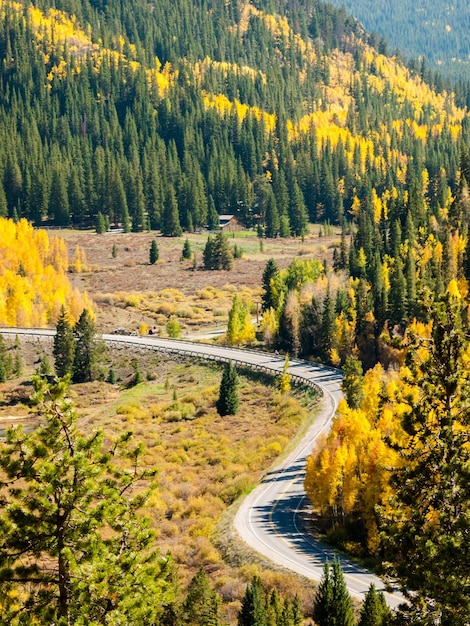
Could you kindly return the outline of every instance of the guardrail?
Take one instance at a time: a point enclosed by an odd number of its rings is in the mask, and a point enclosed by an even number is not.
[[[158,344],[152,340],[152,336],[143,336],[113,335],[107,334],[103,338],[106,344],[114,344],[127,346],[135,350],[143,349],[172,354],[176,354],[183,357],[199,358],[205,360],[226,363],[231,361],[240,367],[244,367],[256,372],[260,372],[274,377],[282,375],[283,365],[281,359],[278,363],[280,367],[271,367],[267,365],[251,362],[238,357],[234,354],[241,351],[248,354],[272,356],[272,353],[260,350],[227,346],[217,346],[200,342],[191,342],[187,340],[167,339],[173,345],[166,345]],[[0,329],[0,334],[31,336],[40,339],[53,339],[56,330],[48,328],[36,328],[6,327]],[[293,384],[306,386],[314,389],[322,396],[323,392],[319,385],[308,378],[287,370]],[[228,356],[211,353],[210,347],[232,355]],[[307,362],[294,360],[290,362],[290,368],[303,363],[313,365]],[[321,366],[327,371],[338,371],[333,368]],[[159,342],[166,341],[166,338],[155,337]],[[208,347],[209,351],[204,351],[204,347]],[[174,344],[178,344],[177,348]]]
[[[181,347],[159,345],[145,342],[139,343],[127,340],[125,336],[117,336],[112,338],[107,335],[105,343],[113,343],[130,346],[133,348],[140,348],[162,352],[169,354],[177,354],[184,357],[196,357],[207,360],[225,363],[230,362],[257,372],[261,372],[273,376],[278,376],[282,374],[282,369],[277,368],[250,362],[233,356],[228,357],[199,351],[182,345],[191,346],[190,342],[184,341],[180,341]],[[308,386],[315,389],[319,394],[323,393],[321,389],[317,384],[305,377],[288,372],[293,384]],[[250,350],[220,346],[216,346],[225,351],[243,351],[250,352]],[[251,353],[263,354],[263,351],[253,351]],[[199,346],[204,346],[204,344],[196,344]],[[265,354],[271,354],[266,352]]]

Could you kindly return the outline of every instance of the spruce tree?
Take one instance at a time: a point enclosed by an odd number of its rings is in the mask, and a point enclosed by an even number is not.
[[[277,298],[273,288],[272,282],[279,274],[279,269],[274,259],[270,258],[266,264],[265,268],[262,275],[262,283],[261,308],[263,312],[271,308],[277,309]]]
[[[289,238],[291,234],[291,230],[289,218],[287,214],[280,216],[280,237],[283,238]]]
[[[77,383],[89,382],[95,379],[98,353],[98,347],[96,335],[96,327],[89,309],[84,309],[73,330],[75,344],[75,348],[73,366],[73,381]]]
[[[66,375],[72,373],[73,369],[75,349],[74,333],[64,306],[62,306],[56,327],[56,333],[54,337],[53,348],[54,365],[57,376],[61,378]]]
[[[331,356],[332,342],[334,335],[334,325],[335,315],[334,302],[330,295],[330,289],[328,284],[327,292],[323,304],[320,332],[320,342],[323,358],[329,363]]]
[[[470,429],[470,374],[468,366],[468,310],[458,290],[456,281],[452,281],[446,295],[434,302],[427,296],[425,311],[432,323],[431,340],[412,335],[408,351],[407,364],[410,372],[406,387],[418,393],[409,392],[398,398],[406,407],[405,413],[400,409],[405,436],[394,446],[402,461],[392,476],[394,499],[388,512],[384,511],[383,530],[385,556],[393,573],[399,578],[409,602],[402,612],[402,623],[435,623],[466,626],[470,612],[470,557],[468,538],[470,534],[470,485],[468,470],[470,463],[468,436]]]
[[[108,623],[152,625],[159,623],[162,607],[173,595],[171,580],[172,566],[168,559],[161,559],[155,548],[155,538],[140,510],[151,493],[146,487],[154,472],[140,469],[141,446],[133,446],[130,434],[126,433],[114,442],[105,441],[103,433],[94,431],[84,437],[78,431],[76,413],[67,395],[66,380],[50,386],[40,377],[34,379],[35,392],[32,399],[38,404],[39,426],[27,434],[20,428],[9,429],[0,453],[0,467],[7,484],[2,490],[2,508],[0,514],[0,598],[2,624],[71,624]]]
[[[103,214],[99,212],[96,218],[95,225],[95,229],[97,234],[104,234],[106,231],[106,225],[105,220]]]
[[[328,559],[326,559],[323,570],[323,574],[314,599],[313,611],[312,616],[318,626],[331,626],[333,623],[333,618],[334,614],[333,609],[333,582],[331,576],[330,565]]]
[[[156,263],[159,258],[159,251],[158,246],[156,240],[152,240],[149,252],[149,263],[152,265]]]
[[[189,584],[188,590],[183,607],[183,624],[190,626],[219,626],[220,622],[218,616],[219,613],[220,599],[216,591],[213,590],[206,572],[202,565]]]
[[[70,226],[70,220],[69,203],[64,172],[57,167],[54,170],[52,179],[48,211],[50,216],[53,216],[55,225],[60,226]]]
[[[377,592],[373,583],[372,582],[365,597],[361,610],[358,626],[387,626],[391,623],[392,613],[386,603],[384,595],[382,592]]]
[[[204,268],[208,270],[215,269],[213,268],[214,262],[214,241],[213,236],[209,235],[203,251],[203,258]]]
[[[217,270],[231,270],[233,263],[233,253],[229,245],[227,237],[220,231],[214,238],[209,234],[203,253],[204,269]]]
[[[213,197],[210,194],[208,205],[207,227],[209,231],[214,231],[219,229],[220,225],[219,215],[216,209]]]
[[[266,618],[264,604],[264,592],[260,578],[256,576],[252,579],[252,583],[247,585],[246,591],[242,601],[242,605],[238,617],[238,626],[266,626]]]
[[[294,236],[302,236],[306,234],[308,227],[308,217],[303,196],[299,186],[296,180],[294,180],[291,186],[290,193],[289,207],[288,212],[291,230]]]
[[[364,380],[362,364],[358,358],[354,356],[349,356],[346,359],[343,369],[344,374],[341,387],[346,397],[347,402],[350,408],[356,409],[359,408],[364,398]]]
[[[328,560],[325,561],[324,569],[322,578],[314,600],[313,617],[318,626],[354,626],[354,614],[351,599],[347,591],[339,560],[335,558],[331,569]]]
[[[215,236],[214,243],[214,250],[213,254],[215,263],[215,269],[231,270],[233,265],[233,253],[229,245],[227,236],[220,232]]]
[[[354,626],[355,622],[354,613],[351,598],[347,590],[339,559],[335,558],[333,562],[332,571],[333,601],[335,620],[333,623],[336,626]]]
[[[169,237],[181,237],[182,231],[180,224],[176,195],[174,187],[170,185],[167,191],[162,219],[162,235]]]
[[[13,370],[13,366],[12,359],[8,352],[3,336],[0,333],[0,382],[5,382],[11,375]]]
[[[188,239],[186,239],[183,247],[182,254],[182,259],[191,259],[192,253],[190,243]]]
[[[279,215],[277,209],[275,197],[273,192],[271,188],[269,188],[269,192],[266,204],[265,213],[265,222],[266,228],[265,233],[267,238],[274,238],[278,236],[280,231],[280,220]]]
[[[216,403],[216,407],[217,411],[220,416],[231,415],[235,415],[238,410],[239,399],[238,394],[238,376],[236,370],[231,361],[230,361],[225,365],[219,391],[219,397]]]

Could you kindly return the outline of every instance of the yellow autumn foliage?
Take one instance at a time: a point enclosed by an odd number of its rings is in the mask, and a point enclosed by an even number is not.
[[[72,287],[67,277],[69,267],[68,254],[64,241],[56,236],[51,241],[46,231],[34,229],[30,223],[23,219],[16,223],[8,219],[0,218],[0,325],[30,327],[42,327],[54,324],[60,312],[61,306],[65,306],[71,322],[75,324],[84,308],[92,308],[89,298]]]
[[[111,50],[93,42],[90,28],[84,29],[80,24],[76,16],[70,16],[62,11],[52,8],[45,12],[35,6],[31,5],[26,9],[29,21],[35,33],[35,39],[42,49],[45,63],[49,62],[52,53],[57,51],[65,42],[69,54],[77,58],[90,57],[96,69],[99,69],[104,58],[116,64],[121,63],[129,66],[134,72],[141,68],[141,64],[134,59],[126,57],[124,53],[124,40],[121,36],[116,42],[118,50]],[[145,72],[149,85],[157,87],[159,95],[165,95],[176,76],[168,62],[162,70],[160,60],[155,58],[155,68],[146,68]],[[14,11],[23,16],[25,9],[21,3],[0,0],[0,17],[4,18],[6,11]],[[50,84],[55,76],[64,77],[70,69],[64,59],[59,59],[58,63],[52,67],[47,77]],[[136,49],[134,44],[128,44],[126,50],[128,54],[136,56]],[[73,72],[80,73],[80,66],[76,66]]]
[[[330,432],[318,442],[307,462],[305,489],[316,510],[323,516],[330,517],[334,524],[343,522],[347,518],[360,518],[365,528],[367,549],[371,554],[377,550],[379,543],[376,509],[378,505],[385,506],[390,495],[389,472],[398,462],[397,454],[384,442],[386,436],[396,440],[401,438],[401,426],[393,407],[393,395],[399,373],[385,373],[382,366],[378,365],[365,374],[363,386],[364,398],[358,409],[351,409],[345,400],[341,401]],[[390,401],[384,403],[383,396],[388,391]]]

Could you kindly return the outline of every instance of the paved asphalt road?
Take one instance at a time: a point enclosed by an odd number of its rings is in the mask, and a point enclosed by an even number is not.
[[[306,461],[317,437],[328,429],[342,394],[340,389],[341,375],[338,371],[321,365],[291,360],[289,371],[293,376],[301,378],[304,382],[318,386],[323,392],[323,402],[317,418],[295,450],[274,470],[270,472],[242,503],[235,517],[234,525],[241,538],[250,546],[273,561],[310,579],[317,580],[321,578],[325,559],[333,560],[335,552],[312,538],[308,530],[309,516],[309,505],[303,489]],[[284,358],[275,354],[183,341],[140,336],[103,335],[104,342],[182,354],[221,361],[231,360],[236,364],[244,364],[263,371],[283,372]],[[388,606],[395,607],[404,600],[398,592],[392,593],[386,591],[381,580],[348,559],[341,557],[341,562],[349,592],[356,598],[362,599],[372,581],[379,590],[384,591]],[[0,334],[53,336],[55,331],[51,330],[0,328]]]

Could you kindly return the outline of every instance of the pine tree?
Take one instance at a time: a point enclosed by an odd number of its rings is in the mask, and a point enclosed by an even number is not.
[[[156,263],[159,258],[159,251],[158,246],[156,240],[152,240],[149,252],[149,263],[152,265]]]
[[[386,603],[384,595],[382,592],[377,592],[373,583],[372,582],[365,597],[361,610],[358,626],[388,626],[391,622],[392,613]]]
[[[246,591],[242,601],[242,605],[238,617],[238,626],[266,626],[266,618],[264,606],[264,592],[260,578],[256,576],[252,579],[252,583],[247,585]]]
[[[174,187],[170,184],[166,195],[162,221],[162,235],[169,237],[181,237],[182,231],[180,224],[177,201]]]
[[[331,569],[327,559],[325,562],[323,575],[314,600],[313,617],[318,626],[354,626],[354,614],[351,599],[347,591],[339,560],[335,558]]]
[[[401,615],[402,623],[436,623],[463,626],[468,623],[470,612],[470,554],[468,550],[468,537],[470,533],[470,482],[467,475],[470,462],[468,435],[470,428],[470,374],[468,366],[468,312],[458,290],[456,281],[452,281],[446,295],[434,302],[427,299],[426,312],[433,324],[430,341],[414,335],[408,349],[408,367],[410,371],[407,387],[416,389],[418,393],[408,393],[399,399],[408,407],[404,415],[400,408],[406,438],[394,446],[403,461],[393,474],[394,502],[383,521],[386,559],[402,584],[409,603]]]
[[[270,258],[267,262],[262,277],[262,283],[261,308],[263,312],[271,308],[277,309],[277,299],[274,293],[272,282],[279,274],[279,269],[274,259]]]
[[[0,575],[2,582],[0,593],[2,623],[74,624],[85,623],[137,623],[147,626],[159,623],[163,603],[173,595],[170,560],[160,558],[155,549],[154,536],[140,510],[150,495],[149,489],[142,489],[155,472],[140,469],[141,446],[133,447],[129,432],[113,443],[105,442],[103,432],[93,432],[86,436],[79,435],[76,412],[66,394],[67,386],[65,380],[51,386],[36,377],[34,397],[42,421],[30,434],[19,428],[10,428],[0,453],[0,468],[9,485],[2,490],[2,509],[0,515]]]
[[[182,254],[182,259],[191,259],[192,253],[190,243],[188,239],[186,239],[183,247]]]
[[[73,330],[75,345],[73,368],[73,381],[78,383],[89,382],[95,379],[98,353],[98,347],[96,335],[96,328],[91,314],[88,309],[84,309]]]
[[[333,611],[333,582],[331,576],[330,565],[327,558],[324,565],[323,574],[317,591],[314,600],[313,611],[312,616],[318,626],[331,626],[333,623],[334,612]]]
[[[189,584],[187,595],[183,607],[183,623],[189,626],[218,626],[220,622],[218,616],[220,603],[220,599],[217,593],[212,588],[206,572],[202,565]]]
[[[341,386],[342,390],[345,394],[347,402],[350,408],[356,409],[359,408],[364,398],[364,383],[363,368],[359,359],[354,356],[349,356],[346,360],[343,369],[344,374]]]
[[[216,403],[216,407],[217,411],[220,416],[231,415],[235,415],[238,410],[239,399],[238,394],[238,376],[236,370],[231,361],[230,361],[225,365],[219,391],[219,397]]]
[[[73,370],[75,346],[73,329],[69,321],[68,314],[62,305],[56,328],[56,333],[54,337],[53,349],[54,365],[57,376],[61,378],[67,374],[71,374]]]

